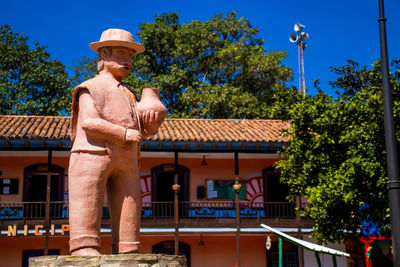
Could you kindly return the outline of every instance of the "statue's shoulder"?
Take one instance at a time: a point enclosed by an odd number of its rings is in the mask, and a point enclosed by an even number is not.
[[[77,88],[81,88],[94,89],[104,82],[105,78],[101,76],[97,75],[96,76],[90,79],[83,82],[76,87]]]
[[[76,102],[77,104],[79,96],[83,90],[84,92],[86,89],[93,98],[94,95],[98,95],[98,91],[102,92],[99,90],[99,86],[100,88],[102,83],[102,78],[97,75],[97,76],[94,77],[83,82],[82,83],[75,87],[73,94],[73,103]]]
[[[99,96],[99,97],[107,94],[106,92],[108,91],[111,86],[109,79],[99,75],[85,81],[76,87],[74,91],[74,95],[79,95],[82,90],[87,90],[92,96]]]

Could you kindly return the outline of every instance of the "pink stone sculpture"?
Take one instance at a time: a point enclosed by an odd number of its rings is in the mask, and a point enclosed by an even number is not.
[[[107,191],[111,220],[113,253],[126,253],[139,252],[139,236],[141,212],[141,197],[139,173],[139,158],[140,146],[142,139],[155,134],[162,123],[167,114],[167,110],[160,101],[158,89],[150,88],[143,89],[142,99],[139,103],[131,90],[122,81],[122,77],[127,77],[132,69],[132,56],[145,50],[144,46],[136,42],[130,32],[119,29],[108,29],[102,33],[100,41],[92,43],[88,46],[98,53],[98,75],[76,87],[73,94],[70,131],[73,144],[69,164],[69,200],[70,247],[71,255],[100,255],[100,230],[105,192]]]

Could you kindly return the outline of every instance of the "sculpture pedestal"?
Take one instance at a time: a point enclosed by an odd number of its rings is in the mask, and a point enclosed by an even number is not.
[[[88,256],[51,256],[31,257],[29,260],[29,267],[72,267],[79,266],[92,267],[96,266],[103,267],[126,267],[130,266],[139,267],[186,267],[186,257],[179,255],[151,254],[120,254],[116,255]]]

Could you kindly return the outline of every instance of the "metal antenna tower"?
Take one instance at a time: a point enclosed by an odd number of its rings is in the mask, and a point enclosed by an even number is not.
[[[304,59],[303,52],[305,49],[307,44],[306,42],[309,38],[309,37],[308,33],[307,33],[302,30],[306,27],[305,26],[297,22],[294,26],[294,30],[297,32],[292,34],[289,37],[290,42],[295,43],[297,44],[298,48],[298,62],[299,84],[299,93],[304,96],[306,95],[305,73],[304,68]]]

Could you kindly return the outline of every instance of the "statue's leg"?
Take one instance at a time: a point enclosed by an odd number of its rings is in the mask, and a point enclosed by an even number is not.
[[[131,253],[138,252],[139,248],[139,237],[141,213],[141,192],[138,168],[137,157],[127,156],[118,158],[119,168],[115,175],[111,175],[108,184],[107,191],[110,208],[112,232],[113,253]]]
[[[70,235],[70,250],[72,255],[100,255],[100,233],[102,210],[104,200],[104,196],[107,179],[109,173],[110,157],[105,153],[71,153],[69,168],[69,213]]]

